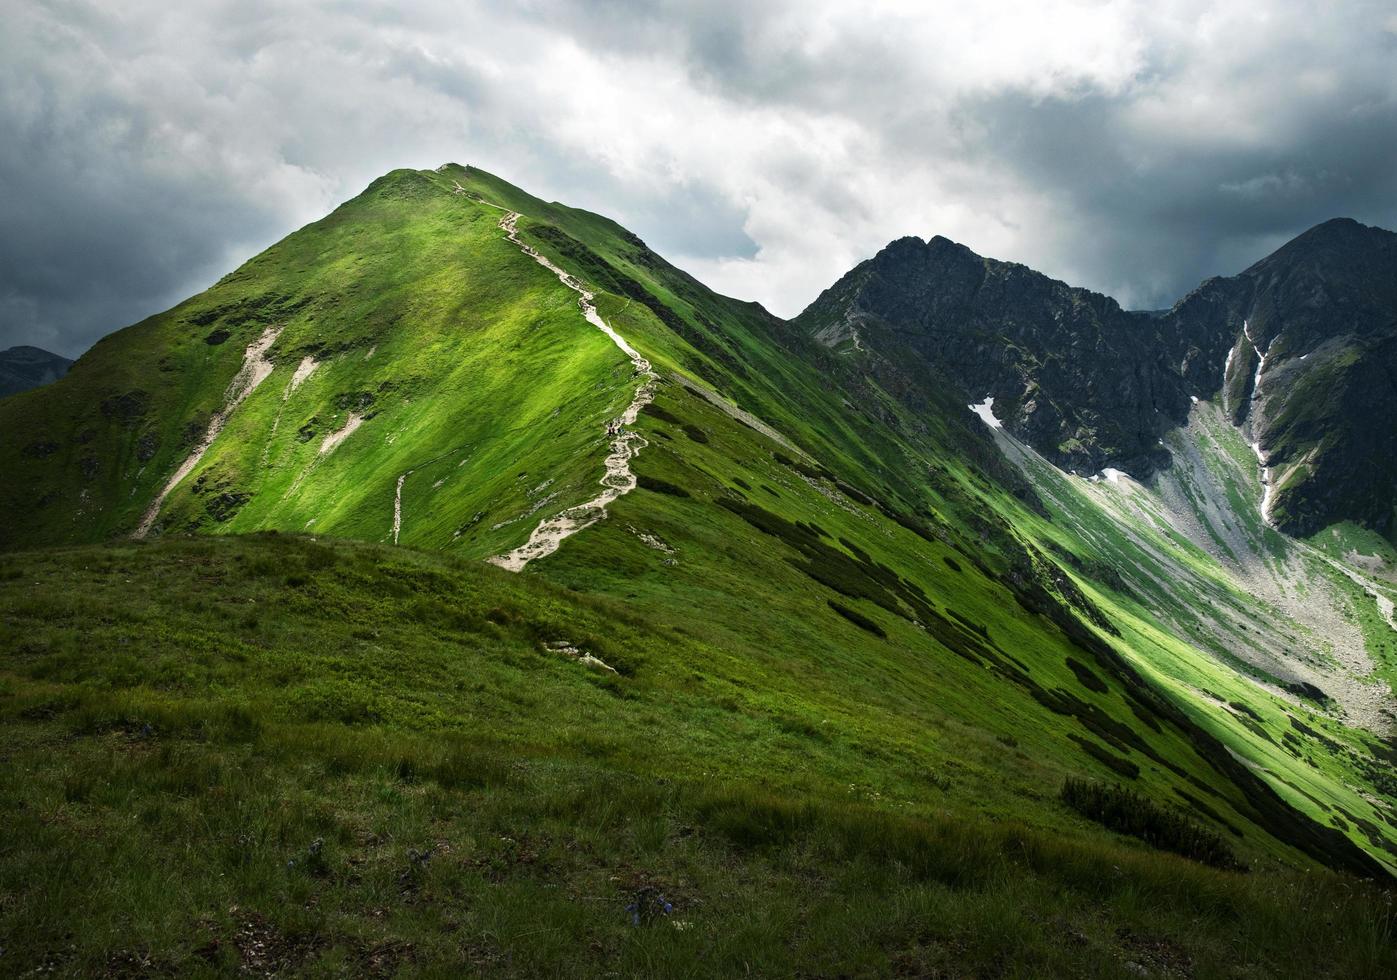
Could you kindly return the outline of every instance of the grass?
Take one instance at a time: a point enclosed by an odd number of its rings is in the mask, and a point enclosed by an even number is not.
[[[1054,826],[988,813],[910,760],[878,763],[906,779],[901,792],[863,791],[808,775],[815,767],[842,781],[870,774],[868,757],[841,773],[849,731],[782,712],[713,711],[741,689],[692,697],[686,664],[714,655],[702,642],[627,618],[618,606],[531,578],[404,549],[268,536],[10,555],[0,566],[0,712],[9,778],[0,788],[8,841],[0,865],[0,926],[8,971],[218,973],[230,972],[707,975],[754,973],[1126,975],[1132,962],[1208,976],[1302,972],[1371,977],[1393,969],[1390,895],[1340,876],[1273,865],[1242,876],[1099,835],[1064,808]],[[542,646],[562,633],[625,668],[619,678],[596,673]],[[632,925],[636,899],[671,905]]]
[[[127,531],[190,448],[191,436],[218,406],[248,343],[270,325],[281,331],[270,355],[278,367],[240,408],[198,467],[170,497],[159,520],[165,530],[227,532],[273,527],[388,541],[397,477],[409,474],[402,489],[407,520],[400,540],[453,544],[476,556],[505,551],[526,533],[519,516],[535,504],[540,483],[577,499],[601,474],[600,432],[630,398],[629,363],[607,338],[581,321],[573,295],[505,240],[497,227],[499,212],[450,194],[424,175],[401,170],[376,182],[363,195],[255,258],[211,289],[167,312],[103,340],[59,390],[0,403],[6,429],[40,432],[59,449],[39,458],[4,443],[16,466],[5,506],[28,511],[31,519],[4,531],[10,541],[98,540]],[[365,416],[363,427],[331,453],[321,452],[324,436],[343,427],[351,409]],[[290,378],[308,356],[316,369],[293,390]],[[221,345],[204,342],[211,328],[229,336]],[[592,379],[580,393],[572,384],[579,376]]]

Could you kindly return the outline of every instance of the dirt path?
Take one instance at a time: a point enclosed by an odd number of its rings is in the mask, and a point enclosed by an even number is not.
[[[277,432],[287,404],[291,396],[303,381],[315,370],[318,364],[310,355],[304,357],[297,367],[283,392],[281,403],[274,418],[269,437],[264,444],[262,455],[262,464],[265,469],[270,465],[270,455],[274,437]]]
[[[396,546],[399,542],[402,520],[402,491],[405,480],[413,472],[409,470],[398,477],[396,482],[392,531],[392,541]]]
[[[521,571],[530,561],[553,554],[566,538],[604,518],[609,504],[635,488],[636,480],[629,463],[648,443],[642,436],[628,427],[634,425],[641,409],[653,399],[657,376],[648,361],[600,316],[594,303],[594,295],[577,279],[520,239],[517,230],[518,212],[507,211],[498,224],[507,239],[532,259],[557,276],[560,281],[579,295],[579,304],[585,320],[601,331],[629,358],[640,381],[632,400],[620,416],[608,423],[607,432],[611,438],[610,451],[604,462],[605,474],[601,480],[602,492],[595,497],[543,521],[536,527],[525,544],[505,554],[492,557],[489,561],[510,571]]]
[[[281,326],[270,326],[246,349],[243,364],[225,391],[224,405],[211,416],[203,437],[148,507],[132,536],[136,539],[144,539],[153,527],[162,505],[172,490],[191,473],[219,435],[227,420],[236,409],[274,370],[275,364],[266,358],[266,354],[281,332]]]

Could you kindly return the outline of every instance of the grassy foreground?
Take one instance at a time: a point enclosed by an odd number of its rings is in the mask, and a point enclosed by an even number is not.
[[[699,636],[649,626],[621,603],[431,553],[273,535],[86,548],[0,556],[0,815],[0,972],[179,976],[235,973],[502,975],[1391,976],[1397,968],[1390,893],[1337,875],[1260,865],[1250,873],[1218,871],[1098,830],[1056,803],[1058,785],[1046,785],[1033,825],[964,808],[928,777],[924,792],[896,800],[841,792],[846,766],[827,733],[793,725],[730,692],[706,690],[693,678],[712,651]],[[547,649],[565,639],[616,667],[614,675]]]

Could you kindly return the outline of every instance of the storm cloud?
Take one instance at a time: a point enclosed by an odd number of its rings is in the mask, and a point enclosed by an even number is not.
[[[104,334],[175,303],[394,168],[473,162],[541,196],[612,215],[711,286],[791,316],[856,262],[898,236],[943,234],[986,254],[1017,261],[1141,308],[1166,307],[1206,275],[1235,273],[1303,229],[1334,215],[1397,228],[1397,17],[1389,3],[1066,2],[981,3],[668,0],[395,3],[360,0],[298,4],[189,0],[185,3],[0,0],[0,348],[26,342],[75,356]]]

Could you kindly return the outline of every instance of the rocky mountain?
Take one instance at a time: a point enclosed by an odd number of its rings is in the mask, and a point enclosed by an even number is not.
[[[1245,428],[1258,456],[1266,488],[1266,517],[1280,528],[1306,536],[1340,520],[1352,520],[1390,535],[1397,501],[1397,234],[1338,218],[1315,227],[1235,277],[1209,280],[1177,304],[1165,319],[1173,333],[1171,349],[1196,396],[1217,398],[1234,423]]]
[[[846,275],[795,320],[804,331],[834,349],[857,346],[915,362],[956,384],[972,403],[993,398],[993,413],[1015,434],[1054,462],[1076,473],[1118,469],[1144,479],[1172,462],[1161,438],[1187,423],[1194,399],[1218,398],[1255,447],[1269,521],[1290,532],[1305,534],[1350,519],[1385,533],[1392,530],[1397,481],[1397,235],[1340,218],[1317,226],[1237,276],[1209,280],[1166,312],[1130,313],[1106,297],[1050,279],[1020,265],[987,259],[943,238],[897,240]]]
[[[985,258],[938,235],[927,242],[908,237],[893,242],[820,295],[794,322],[825,345],[904,351],[953,381],[972,402],[993,398],[997,417],[1055,461],[1072,470],[1094,472],[1113,464],[1145,475],[1168,462],[1157,446],[1160,434],[1187,414],[1187,389],[1158,343],[1160,322],[1150,315],[1125,312],[1111,298],[1065,285],[1020,265]]]
[[[0,397],[15,394],[52,383],[64,375],[73,362],[69,359],[32,346],[16,346],[0,352]]]

